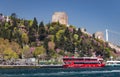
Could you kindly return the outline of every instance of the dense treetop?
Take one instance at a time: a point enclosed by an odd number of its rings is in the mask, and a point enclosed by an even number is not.
[[[17,18],[17,15],[14,13],[12,13],[10,17],[9,15],[9,21],[5,21],[7,20],[4,18],[2,18],[2,13],[0,16],[0,57],[4,59],[10,59],[15,58],[13,59],[22,58],[29,58],[34,57],[42,59],[58,59],[63,56],[74,56],[78,57],[89,56],[100,56],[104,58],[105,59],[109,58],[111,56],[115,56],[115,50],[109,47],[107,42],[102,41],[104,40],[97,39],[81,31],[81,30],[79,27],[78,29],[71,25],[68,27],[65,25],[59,23],[59,22],[44,24],[43,20],[39,23],[35,17],[33,20],[28,20]]]

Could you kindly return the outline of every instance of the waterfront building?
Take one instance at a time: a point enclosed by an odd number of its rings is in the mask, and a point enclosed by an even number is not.
[[[3,21],[9,22],[10,21],[9,16],[4,16],[1,12],[0,15],[0,21],[5,22]]]
[[[4,21],[5,19],[3,14],[0,14],[0,21]]]

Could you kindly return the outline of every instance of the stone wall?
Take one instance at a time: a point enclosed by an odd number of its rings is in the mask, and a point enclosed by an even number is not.
[[[58,23],[68,25],[68,17],[66,13],[64,12],[55,12],[52,16],[52,22],[60,22]]]

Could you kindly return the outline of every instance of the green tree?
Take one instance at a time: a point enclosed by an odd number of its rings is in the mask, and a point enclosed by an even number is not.
[[[32,23],[32,28],[36,29],[35,30],[36,33],[38,30],[38,23],[36,17],[34,17],[33,24]]]
[[[11,48],[7,48],[6,50],[5,48],[4,55],[4,59],[6,60],[15,59],[19,58],[17,54],[17,53],[14,52]]]
[[[18,58],[20,54],[21,50],[20,46],[16,43],[12,41],[13,42],[9,42],[9,40],[5,39],[5,40],[2,38],[0,38],[0,49],[1,47],[0,52],[0,58],[4,59],[5,56],[9,58],[6,59],[17,58]],[[12,58],[12,56],[13,56],[13,57]]]
[[[64,35],[66,37],[70,40],[71,39],[71,35],[69,31],[68,26],[65,30]]]
[[[48,43],[50,40],[49,38],[45,38],[44,43],[44,45],[43,45],[46,50],[46,51],[47,56],[49,51],[47,50],[49,50]]]
[[[38,23],[36,18],[34,18],[32,25],[33,26],[30,26],[28,35],[29,37],[29,42],[31,45],[31,43],[36,41],[38,38]]]
[[[78,38],[78,35],[76,34],[75,33],[73,37],[77,42]]]
[[[12,19],[18,18],[17,17],[16,13],[12,13],[11,16]]]
[[[56,33],[56,37],[59,42],[60,38],[65,38],[60,36],[63,36],[64,32],[64,30],[60,30]]]
[[[24,58],[32,58],[33,57],[33,53],[30,51],[30,47],[27,45],[26,44],[23,48],[23,51],[21,53],[21,57]]]
[[[27,34],[25,33],[23,33],[21,39],[22,39],[22,43],[25,44],[27,44],[29,40]]]
[[[82,34],[82,32],[80,28],[79,27],[77,33],[80,37]]]
[[[50,26],[49,30],[49,34],[54,35],[56,34],[55,29],[54,27]]]
[[[39,38],[40,40],[44,40],[44,39],[46,35],[46,31],[44,25],[44,23],[42,21],[39,25],[39,31],[38,29]]]
[[[46,54],[46,52],[44,51],[46,51],[44,47],[42,46],[38,47],[36,47],[34,53],[33,53],[36,58],[40,55]]]

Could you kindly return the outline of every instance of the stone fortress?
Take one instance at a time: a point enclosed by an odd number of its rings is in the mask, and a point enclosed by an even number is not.
[[[52,22],[59,22],[61,24],[67,25],[68,27],[68,17],[66,13],[64,12],[54,12],[54,14],[52,16]],[[95,34],[94,32],[94,37],[101,40],[105,41],[103,32],[96,32]],[[115,49],[115,50],[120,52],[120,48],[119,48],[111,43],[110,43],[107,41],[108,42],[110,47]],[[84,33],[90,35],[88,36],[92,36],[93,35],[89,33],[83,28],[81,28],[81,31]]]
[[[52,22],[59,22],[61,24],[68,25],[68,17],[66,13],[64,12],[54,12],[54,14],[52,16]],[[104,37],[102,32],[96,32],[95,34],[95,38],[97,38],[103,40],[104,40]],[[81,31],[84,33],[90,35],[88,36],[92,36],[93,35],[89,33],[83,28],[81,28]]]
[[[55,12],[52,16],[52,22],[59,22],[61,24],[68,25],[68,17],[66,13],[64,12]]]
[[[95,34],[95,38],[99,39],[104,40],[104,36],[103,32],[96,32]]]

